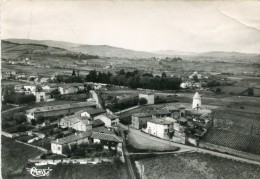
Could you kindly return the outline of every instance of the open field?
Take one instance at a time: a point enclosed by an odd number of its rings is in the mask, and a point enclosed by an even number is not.
[[[32,158],[38,156],[43,152],[39,150],[23,144],[15,142],[15,141],[9,138],[2,136],[2,149],[1,147],[2,153],[2,177],[4,178],[8,178],[8,176],[16,175],[22,173],[23,170],[26,165],[29,158]]]
[[[164,178],[165,179],[175,178],[182,179],[191,179],[189,178],[198,179],[216,179],[220,178],[225,179],[238,178],[236,179],[245,178],[255,179],[260,177],[260,167],[256,165],[247,164],[232,160],[218,157],[207,154],[193,153],[187,153],[185,154],[171,155],[156,157],[149,158],[138,160],[140,164],[144,166],[144,170],[145,178],[152,179]]]

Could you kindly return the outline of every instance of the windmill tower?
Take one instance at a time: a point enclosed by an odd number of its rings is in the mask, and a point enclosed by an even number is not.
[[[201,97],[197,91],[193,97],[192,109],[197,109],[197,110],[201,108]]]

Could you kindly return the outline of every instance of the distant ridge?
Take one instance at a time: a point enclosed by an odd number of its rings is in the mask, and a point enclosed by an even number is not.
[[[153,52],[148,52],[131,50],[107,45],[86,45],[68,42],[49,40],[41,40],[21,39],[6,39],[3,41],[8,41],[14,43],[20,44],[41,45],[62,49],[72,52],[82,53],[92,55],[97,55],[101,57],[107,57],[130,58],[150,58],[154,57],[158,58],[173,57],[181,57],[189,59],[193,57],[200,58],[204,59],[208,57],[211,58],[227,58],[227,61],[237,58],[246,60],[250,60],[251,57],[256,58],[260,58],[260,54],[251,54],[236,52],[232,52],[216,51],[200,53],[180,51],[170,50],[164,50]]]

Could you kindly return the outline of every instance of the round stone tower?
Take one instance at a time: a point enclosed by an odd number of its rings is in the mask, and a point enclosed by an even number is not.
[[[193,97],[192,109],[197,109],[197,110],[201,108],[201,97],[197,91]]]

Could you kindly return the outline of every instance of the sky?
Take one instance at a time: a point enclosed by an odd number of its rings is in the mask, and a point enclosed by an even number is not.
[[[260,53],[260,1],[171,1],[91,1],[60,1],[56,0],[46,1],[39,0],[35,1],[2,0],[1,21],[1,39],[16,38],[42,40],[54,40],[93,45],[108,45],[142,51],[148,51],[171,50],[196,52],[219,51],[235,51],[249,53]]]

